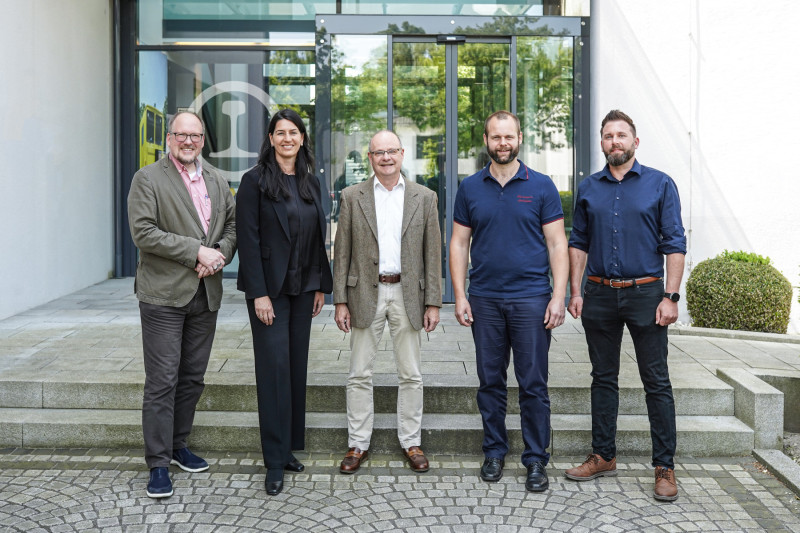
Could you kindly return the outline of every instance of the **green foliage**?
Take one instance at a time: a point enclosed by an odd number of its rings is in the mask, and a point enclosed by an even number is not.
[[[562,209],[564,214],[564,224],[567,231],[571,231],[573,216],[573,191],[559,191],[561,202]]]
[[[700,327],[779,333],[787,333],[792,296],[792,285],[781,273],[769,264],[769,259],[745,252],[726,252],[714,258],[703,261],[694,268],[686,283],[687,306],[695,326]]]
[[[768,257],[764,257],[756,253],[741,251],[732,251],[724,250],[718,257],[735,261],[766,265],[771,265],[771,259]]]

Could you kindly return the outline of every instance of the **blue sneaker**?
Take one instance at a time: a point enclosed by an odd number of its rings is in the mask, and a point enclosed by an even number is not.
[[[147,496],[151,498],[166,498],[173,495],[173,489],[169,474],[169,469],[166,467],[155,467],[150,470],[150,476],[147,488]]]
[[[203,459],[193,454],[188,447],[174,451],[172,457],[171,464],[176,465],[185,471],[195,473],[207,470],[209,467],[208,463]]]

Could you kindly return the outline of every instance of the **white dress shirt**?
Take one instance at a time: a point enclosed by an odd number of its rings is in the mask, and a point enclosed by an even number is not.
[[[379,252],[379,274],[392,274],[401,273],[401,240],[405,186],[404,179],[401,174],[398,182],[390,191],[383,186],[376,177],[374,181],[375,205],[377,220]]]

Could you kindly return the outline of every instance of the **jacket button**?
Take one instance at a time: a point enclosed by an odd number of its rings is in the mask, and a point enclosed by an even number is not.
[[[373,261],[373,264],[376,265],[378,264],[378,261],[374,260],[376,261]]]
[[[374,282],[373,287],[378,287],[378,285],[379,284],[375,283]]]

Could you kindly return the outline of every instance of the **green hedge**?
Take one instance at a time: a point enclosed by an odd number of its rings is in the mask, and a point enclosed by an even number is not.
[[[694,325],[698,327],[780,333],[787,333],[792,296],[792,285],[781,273],[769,264],[769,259],[745,252],[726,252],[714,258],[703,261],[692,270],[686,284],[687,307]]]

